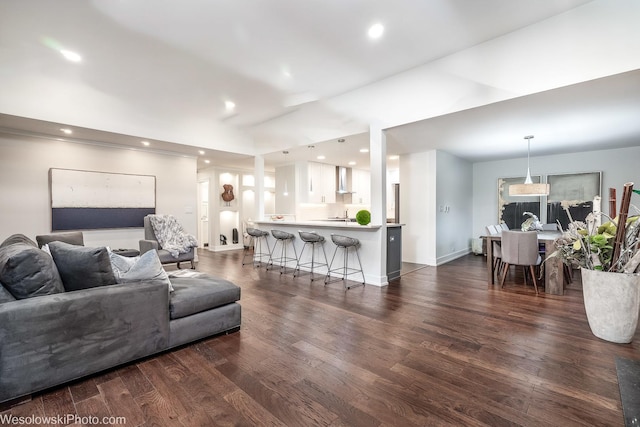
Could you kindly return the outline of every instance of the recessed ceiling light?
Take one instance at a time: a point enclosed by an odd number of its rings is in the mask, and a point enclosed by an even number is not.
[[[210,160],[204,160],[205,163],[208,164],[210,163]]]
[[[230,101],[225,101],[225,107],[227,111],[231,111],[235,109],[236,105],[234,102]]]
[[[59,130],[66,134],[71,134],[73,133],[71,129],[63,128],[62,128]]]
[[[205,151],[203,150],[199,150],[199,154],[202,155],[206,154],[205,153]]]
[[[395,160],[399,159],[399,155],[390,155],[389,158],[391,160]]]
[[[285,69],[285,70],[282,71],[282,74],[287,78],[291,78],[292,76],[291,72],[290,71]]]
[[[60,52],[65,58],[66,59],[72,62],[79,62],[83,59],[82,58],[78,53],[71,51],[63,49],[61,49]]]
[[[369,151],[369,149],[367,148],[362,148],[358,151],[360,151],[360,153],[368,153]]]
[[[140,142],[143,144],[141,145],[148,146],[150,145],[150,142],[145,140]]]
[[[354,161],[349,161],[348,164],[352,166],[358,164]]]
[[[323,160],[327,158],[323,155],[321,155],[317,156],[318,161],[319,160]]]
[[[380,23],[374,23],[368,30],[368,36],[372,39],[377,39],[381,37],[383,35],[384,31],[384,26]]]

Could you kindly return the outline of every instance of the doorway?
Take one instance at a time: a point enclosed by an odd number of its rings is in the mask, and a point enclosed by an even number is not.
[[[198,198],[198,239],[199,247],[204,248],[209,248],[209,237],[210,233],[209,228],[209,180],[198,181],[198,192],[197,190]]]

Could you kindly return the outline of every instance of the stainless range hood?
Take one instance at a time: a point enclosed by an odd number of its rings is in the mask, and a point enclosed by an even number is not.
[[[336,166],[336,178],[337,188],[336,193],[341,194],[352,194],[352,170],[353,169],[341,166]]]

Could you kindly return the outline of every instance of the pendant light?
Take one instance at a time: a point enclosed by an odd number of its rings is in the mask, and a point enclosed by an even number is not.
[[[530,140],[535,137],[532,134],[523,138],[527,140],[528,145],[527,158],[527,173],[525,181],[523,184],[515,184],[509,186],[509,196],[545,196],[549,194],[549,184],[537,183],[533,183],[530,172]]]

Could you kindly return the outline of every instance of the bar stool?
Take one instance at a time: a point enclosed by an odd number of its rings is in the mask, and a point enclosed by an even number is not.
[[[280,274],[286,273],[287,263],[290,262],[294,262],[298,263],[298,258],[294,243],[295,235],[281,230],[271,230],[271,233],[276,240],[272,249],[269,263],[267,266],[267,270],[269,269],[269,265],[273,266],[276,261],[280,268]],[[292,246],[295,257],[287,256],[287,247]],[[279,257],[275,258],[273,257],[279,242],[281,246]]]
[[[347,276],[358,273],[362,274],[363,281],[362,281],[361,285],[365,286],[365,278],[358,252],[358,248],[360,244],[358,239],[346,236],[332,234],[331,239],[336,246],[325,280],[325,285],[332,282],[328,281],[332,272],[338,272],[342,274],[341,280],[344,280],[345,291],[355,286],[359,286],[360,284],[352,286],[347,286],[346,280]],[[348,267],[348,257],[350,248],[352,249],[356,256],[360,269]],[[338,249],[343,249],[343,265],[332,270],[332,268]]]
[[[310,232],[298,231],[300,238],[304,243],[294,274],[295,277],[300,275],[300,267],[310,267],[310,281],[313,282],[314,278],[314,268],[323,267],[328,267],[328,264],[326,254],[324,247],[325,238],[322,236],[314,232]],[[304,253],[305,249],[309,244],[311,247],[311,261],[309,262],[300,263]],[[319,245],[320,249],[325,261],[324,263],[319,263],[315,262],[316,245]]]
[[[242,264],[244,267],[246,257],[249,252],[249,248],[253,246],[252,263],[253,265],[259,267],[263,259],[266,258],[268,263],[271,257],[271,252],[267,237],[269,233],[263,230],[252,228],[247,228],[246,232],[250,237],[250,244],[246,247],[243,255]],[[263,252],[262,247],[262,242],[264,241],[267,247],[267,252]]]

